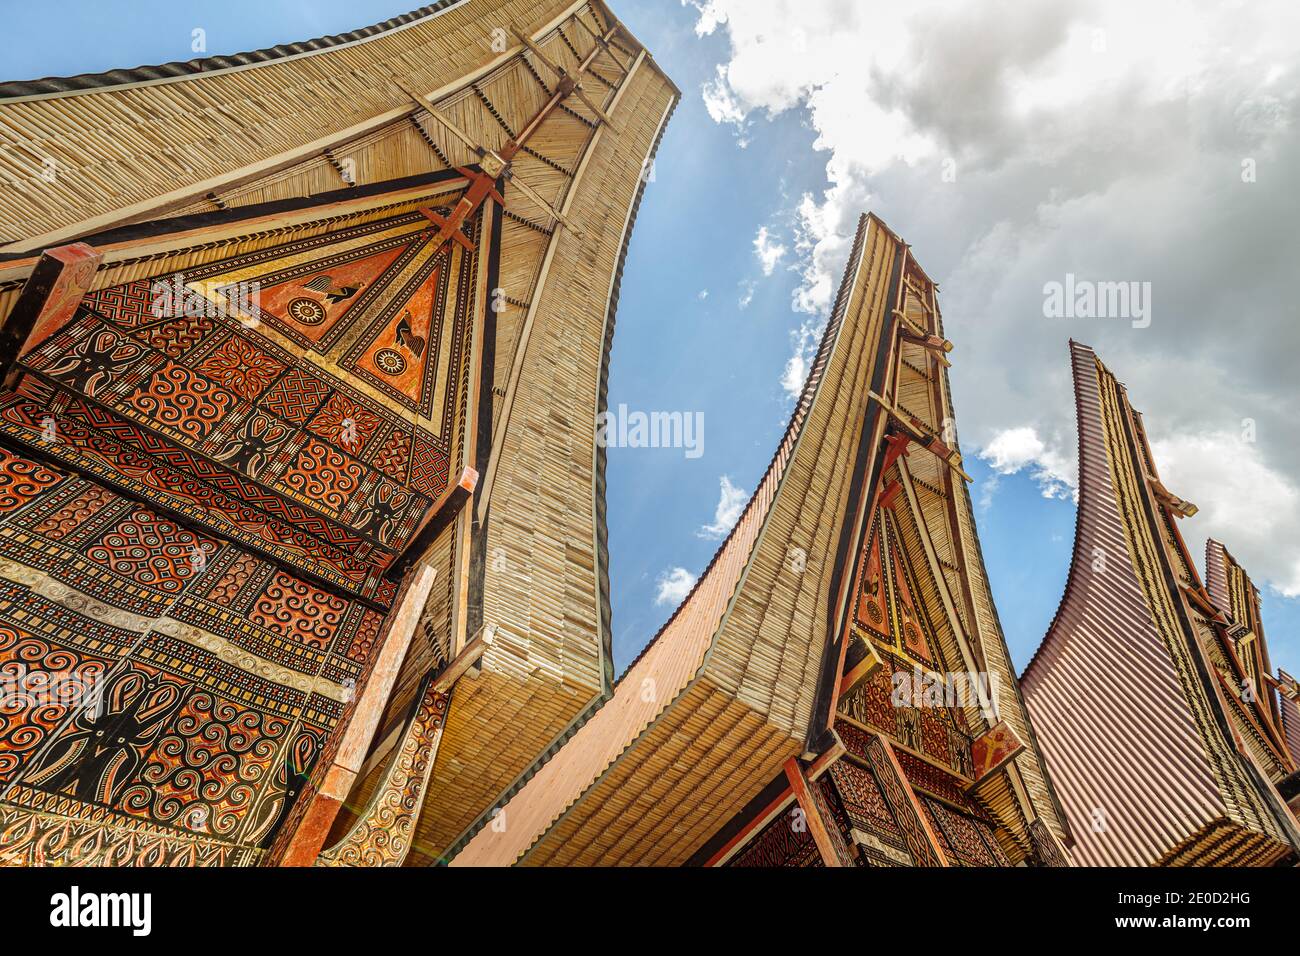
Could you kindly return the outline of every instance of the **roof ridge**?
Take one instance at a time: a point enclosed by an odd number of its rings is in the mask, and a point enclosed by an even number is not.
[[[62,77],[50,77],[0,82],[0,100],[87,92],[104,88],[179,79],[264,64],[293,57],[317,53],[333,48],[367,40],[433,17],[469,0],[437,0],[432,3],[381,22],[344,33],[285,43],[248,52],[178,61]]]
[[[837,337],[851,296],[853,280],[857,273],[855,266],[865,252],[865,240],[869,221],[873,219],[885,226],[874,214],[866,213],[859,217],[849,258],[844,270],[835,302],[828,316],[817,351],[810,365],[809,372],[785,430],[746,505],[687,594],[637,655],[621,672],[616,684],[637,665],[668,629],[691,600],[714,568],[750,512],[760,500],[760,490],[774,477],[783,452],[802,430],[822,379],[830,349]],[[767,502],[769,506],[776,500],[770,495]]]

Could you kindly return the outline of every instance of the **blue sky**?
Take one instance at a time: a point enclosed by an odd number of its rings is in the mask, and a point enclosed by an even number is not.
[[[723,479],[748,494],[765,468],[790,412],[790,399],[781,384],[795,334],[811,318],[792,309],[808,250],[797,249],[794,227],[803,195],[821,196],[828,187],[827,150],[813,148],[819,136],[806,103],[738,125],[715,122],[701,93],[733,53],[725,30],[696,36],[697,10],[672,0],[621,0],[614,9],[683,90],[683,98],[667,130],[634,232],[623,282],[610,379],[610,407],[704,413],[704,455],[689,460],[681,449],[614,449],[608,453],[608,507],[616,667],[620,672],[671,613],[673,603],[657,603],[661,577],[677,568],[698,575],[719,544],[705,529],[715,521]],[[49,11],[37,4],[14,4],[6,10],[6,31],[0,38],[0,79],[30,78],[191,59],[191,30],[205,28],[208,54],[229,54],[354,29],[407,11],[409,5],[391,0],[187,3],[141,0],[128,5],[74,0],[61,5],[57,38],[49,31]],[[926,241],[935,213],[931,208],[908,206],[906,184],[882,176],[882,204],[875,209],[915,245],[916,256],[943,286],[949,334],[957,343],[952,372],[959,428],[974,486],[980,535],[1003,626],[1017,667],[1026,664],[1056,609],[1065,582],[1074,530],[1074,506],[1068,497],[1044,497],[1029,467],[996,476],[996,494],[985,494],[993,474],[964,425],[979,413],[987,382],[962,354],[979,328],[954,312],[953,300],[967,301],[962,258],[937,240]],[[1300,673],[1300,603],[1265,587],[1265,613],[1275,664]],[[1066,380],[1065,332],[1055,347],[1057,386],[1036,402],[1059,405],[1057,417],[1073,418],[1072,399]],[[766,275],[753,241],[764,226],[785,252]],[[1130,380],[1134,404],[1145,409],[1157,397]],[[1020,367],[1009,356],[1002,374],[1013,379]],[[1023,424],[1003,414],[1002,428]],[[1071,448],[1072,432],[1060,444]]]

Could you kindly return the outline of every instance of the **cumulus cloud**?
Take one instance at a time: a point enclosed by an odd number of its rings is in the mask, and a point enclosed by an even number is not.
[[[710,0],[698,3],[697,33],[725,35],[730,49],[705,93],[713,118],[752,139],[768,119],[793,108],[804,111],[826,165],[826,189],[801,197],[787,258],[801,278],[791,306],[801,315],[781,385],[796,395],[845,264],[859,213],[873,209],[905,237],[928,272],[940,281],[946,335],[956,343],[952,387],[964,443],[992,465],[995,477],[1024,472],[1051,496],[1071,493],[1077,452],[1067,340],[1086,341],[1129,387],[1170,488],[1198,503],[1202,513],[1181,525],[1188,538],[1214,533],[1262,580],[1289,594],[1300,588],[1300,447],[1293,418],[1300,392],[1292,366],[1300,335],[1294,323],[1293,263],[1300,260],[1300,196],[1291,175],[1300,162],[1300,6],[1281,0],[1213,7],[1170,0],[1059,0],[1027,5],[1004,0],[920,0],[905,7],[841,0]],[[1110,319],[1048,319],[1043,316],[1043,287],[1071,273],[1086,280],[1151,282],[1154,307],[1149,329]],[[1212,436],[1235,435],[1246,418],[1257,423],[1258,442],[1227,457]]]
[[[753,243],[755,254],[759,261],[764,275],[770,276],[777,265],[787,252],[787,247],[772,238],[766,226],[760,226]]]
[[[682,567],[674,567],[660,573],[656,582],[656,590],[655,605],[668,605],[675,606],[681,603],[694,587],[697,577]]]
[[[1256,443],[1244,440],[1241,433],[1227,430],[1196,433],[1177,433],[1152,443],[1152,451],[1163,481],[1175,494],[1195,503],[1201,509],[1193,519],[1182,521],[1180,527],[1199,564],[1207,536],[1227,543],[1230,551],[1248,570],[1281,560],[1271,577],[1273,585],[1287,597],[1300,597],[1300,561],[1295,554],[1283,556],[1273,555],[1275,524],[1293,528],[1300,525],[1300,492],[1289,477],[1276,471],[1263,460]]]
[[[787,397],[792,400],[799,396],[806,380],[822,334],[824,330],[824,322],[813,320],[804,320],[790,335],[792,346],[792,354],[785,365],[780,382],[781,386]]]
[[[731,529],[740,516],[748,499],[748,493],[743,489],[734,485],[727,474],[720,477],[720,497],[716,508],[713,522],[702,526],[697,533],[699,537],[717,540],[723,538]]]
[[[1054,443],[1050,445],[1040,438],[1035,428],[1028,425],[1001,430],[978,452],[979,456],[986,461],[997,475],[1013,475],[1026,470],[1039,487],[1045,498],[1063,498],[1072,496],[1077,484],[1077,456],[1070,456]]]

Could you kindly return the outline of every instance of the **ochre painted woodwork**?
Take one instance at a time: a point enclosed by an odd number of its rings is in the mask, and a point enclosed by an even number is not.
[[[8,715],[0,740],[1,852],[73,862],[90,846],[98,860],[256,863],[299,808],[272,860],[311,863],[368,745],[420,609],[392,609],[398,582],[386,572],[449,492],[449,467],[462,431],[472,315],[481,310],[481,253],[432,247],[424,218],[414,211],[102,289],[67,294],[66,321],[43,320],[54,330],[22,355],[12,390],[0,392],[0,438],[23,451],[3,453],[4,506],[0,508],[0,666],[25,673],[66,671],[94,688],[96,700]],[[98,829],[68,843],[88,820]]]
[[[1009,761],[1023,751],[1024,746],[1013,729],[1006,722],[1000,722],[978,737],[971,743],[971,751],[973,767],[972,774],[977,782],[1003,767]]]

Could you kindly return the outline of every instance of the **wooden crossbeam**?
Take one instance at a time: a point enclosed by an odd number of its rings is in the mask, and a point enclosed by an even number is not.
[[[485,625],[474,638],[469,641],[465,646],[435,679],[434,690],[440,693],[448,693],[457,681],[476,667],[486,651],[494,643],[496,628],[492,625]]]
[[[890,416],[903,430],[913,443],[934,455],[967,482],[972,482],[973,478],[961,468],[961,455],[936,436],[930,434],[911,416],[900,410],[885,398],[872,391],[868,393],[870,399],[878,402]]]
[[[565,69],[552,61],[531,38],[513,26],[512,33],[560,80],[560,89],[564,88],[566,81],[571,85],[569,91],[574,95],[605,124],[617,132],[617,128],[612,119],[585,94],[577,77],[586,72],[595,58],[598,48],[596,47],[582,60],[574,75],[570,75]]]
[[[472,495],[479,477],[478,471],[466,466],[459,477],[428,510],[406,546],[393,561],[387,573],[390,578],[400,577],[420,559],[441,533],[458,515]]]
[[[951,367],[951,362],[947,357],[954,347],[952,342],[937,335],[931,334],[923,335],[913,331],[909,328],[900,330],[900,336],[903,340],[921,347],[927,350],[945,367]]]
[[[473,152],[477,155],[482,155],[482,147],[469,134],[464,131],[436,107],[431,97],[417,92],[395,75],[392,79],[393,83],[409,96],[413,101],[432,115],[435,119],[449,130]]]
[[[15,368],[19,357],[37,346],[64,326],[73,316],[103,260],[103,254],[87,244],[78,242],[45,250],[26,281],[13,308],[0,326],[0,377],[10,379],[16,375]]]
[[[564,216],[544,197],[521,179],[511,176],[509,157],[503,157],[482,146],[437,107],[428,95],[418,93],[398,77],[393,77],[392,81],[416,103],[460,140],[479,158],[486,169],[491,165],[499,164],[500,168],[510,179],[511,184],[544,209],[550,216],[580,237],[583,233]],[[516,147],[522,144],[516,141]]]

